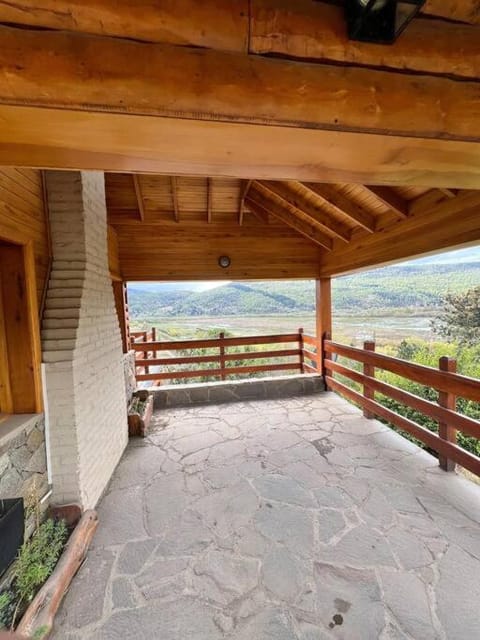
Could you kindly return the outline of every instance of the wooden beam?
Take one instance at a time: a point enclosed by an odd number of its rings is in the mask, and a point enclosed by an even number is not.
[[[174,2],[153,2],[149,0],[138,0],[134,3],[124,0],[24,0],[20,2],[0,2],[0,23],[127,38],[139,41],[188,45],[228,51],[247,51],[249,44],[251,53],[272,53],[305,59],[317,59],[388,68],[410,69],[425,72],[477,77],[479,67],[478,36],[474,28],[441,20],[415,20],[396,43],[388,48],[348,41],[346,37],[345,21],[341,7],[305,0],[232,0],[178,0]],[[477,0],[430,0],[423,10],[430,15],[479,25],[480,20]]]
[[[329,255],[322,255],[320,269],[321,276],[336,276],[375,266],[380,266],[416,256],[480,242],[480,192],[472,192],[461,193],[454,199],[449,199],[435,207],[423,212],[414,212],[406,219],[392,223],[369,236],[362,234],[353,239],[348,246],[339,245]]]
[[[170,180],[172,196],[173,206],[174,217],[177,224],[180,220],[180,214],[178,202],[177,181],[176,176],[171,176]]]
[[[415,19],[396,42],[388,47],[348,40],[343,7],[306,0],[254,0],[252,4],[250,53],[281,56],[303,60],[326,61],[404,71],[408,70],[427,74],[446,75],[473,79],[480,77],[480,50],[478,46],[480,36],[479,27],[431,19]],[[457,0],[452,0],[449,4],[462,4]],[[441,5],[441,0],[436,3],[438,9]],[[468,4],[479,0],[467,0]],[[480,14],[477,6],[477,19]]]
[[[243,223],[245,203],[245,199],[251,186],[252,180],[246,180],[242,181],[240,189],[239,207],[238,218],[240,227]]]
[[[208,224],[212,224],[212,184],[211,179],[209,176],[207,179],[207,220]]]
[[[427,0],[426,4],[421,11],[428,15],[445,18],[450,20],[459,21],[472,24],[480,25],[480,6],[477,0]]]
[[[196,120],[86,112],[70,110],[6,106],[0,105],[0,164],[8,166],[114,171],[173,175],[222,176],[248,179],[253,175],[260,179],[291,179],[316,182],[430,186],[435,187],[479,189],[480,183],[480,145],[471,143],[316,130],[305,130],[301,128],[200,121]]]
[[[332,185],[306,182],[304,185],[324,201],[337,209],[341,213],[346,216],[359,225],[368,232],[374,232],[376,223],[375,218],[367,211],[349,199]]]
[[[112,284],[114,293],[114,297],[117,315],[119,323],[122,340],[122,344],[123,352],[126,353],[129,351],[131,343],[130,338],[129,315],[127,297],[127,287],[125,282],[117,281],[113,281]]]
[[[279,196],[290,205],[300,210],[326,231],[347,242],[350,240],[351,230],[341,221],[328,214],[322,207],[315,204],[314,197],[310,190],[309,190],[300,183],[295,181],[262,181],[261,184],[272,192]]]
[[[47,29],[88,33],[97,35],[130,38],[137,41],[170,43],[184,46],[188,45],[223,50],[247,51],[248,43],[248,0],[216,0],[199,2],[195,0],[176,0],[172,2],[163,2],[159,0],[137,0],[133,3],[129,0],[23,0],[19,2],[0,2],[0,22]]]
[[[132,174],[133,181],[135,192],[138,209],[139,217],[142,222],[145,220],[145,212],[143,196],[140,181],[140,176],[137,174]]]
[[[388,207],[393,213],[401,218],[407,218],[409,211],[408,202],[401,197],[397,195],[394,191],[387,187],[369,186],[363,186],[367,191],[375,196],[375,198]]]
[[[294,207],[288,205],[280,198],[263,187],[258,182],[254,182],[249,192],[247,199],[249,205],[253,210],[259,208],[267,212],[320,246],[325,249],[331,250],[333,246],[332,238],[323,232],[310,218]]]
[[[204,49],[152,44],[60,32],[32,31],[0,27],[0,103],[92,111],[264,124],[308,128],[471,141],[480,141],[480,97],[477,82],[461,82],[447,78],[423,76],[420,84],[418,75],[394,74],[381,70],[295,62]]]

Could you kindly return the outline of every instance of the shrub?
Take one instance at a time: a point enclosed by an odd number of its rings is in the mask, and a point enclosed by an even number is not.
[[[38,589],[47,579],[53,571],[64,547],[68,534],[65,522],[49,519],[41,524],[31,538],[23,543],[14,566],[14,576],[11,589],[0,594],[0,624],[6,627],[13,627],[21,610],[32,600]]]

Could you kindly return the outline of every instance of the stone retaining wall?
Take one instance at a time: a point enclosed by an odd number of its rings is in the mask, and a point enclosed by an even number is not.
[[[12,438],[0,445],[0,498],[10,498],[23,497],[27,499],[34,492],[38,499],[44,496],[48,489],[44,419],[43,415],[35,415],[25,422]]]
[[[298,395],[308,395],[321,392],[325,390],[322,377],[315,374],[292,375],[235,381],[178,385],[167,385],[149,389],[154,396],[154,403],[155,409],[177,406],[185,406],[199,404],[216,404],[256,399],[280,398]]]

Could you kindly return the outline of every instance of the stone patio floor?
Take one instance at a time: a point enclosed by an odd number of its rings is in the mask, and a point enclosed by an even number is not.
[[[166,410],[156,414],[153,432],[146,440],[130,444],[99,507],[100,524],[89,555],[64,600],[53,637],[59,639],[258,640],[428,640],[432,639],[471,640],[480,638],[480,487],[459,476],[439,471],[436,460],[376,421],[364,419],[358,410],[332,393],[307,397]]]

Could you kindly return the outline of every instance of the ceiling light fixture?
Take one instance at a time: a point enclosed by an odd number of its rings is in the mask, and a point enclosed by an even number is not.
[[[380,44],[393,44],[410,22],[419,12],[426,0],[345,0],[345,13],[348,29],[348,35],[351,40],[355,40]]]
[[[227,268],[230,266],[231,262],[230,257],[228,256],[223,255],[218,258],[218,263],[221,268]]]

